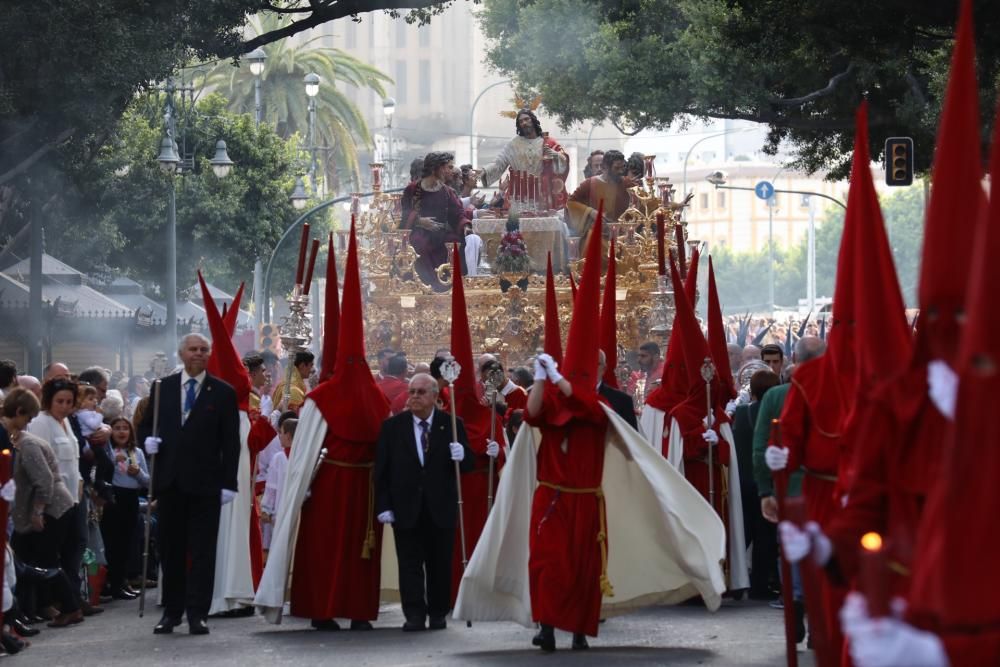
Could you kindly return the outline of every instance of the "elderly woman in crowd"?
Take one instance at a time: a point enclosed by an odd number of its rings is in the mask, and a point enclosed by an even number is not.
[[[19,388],[12,391],[5,398],[2,413],[5,428],[16,451],[13,476],[16,486],[16,494],[11,514],[14,530],[12,543],[16,556],[27,565],[43,568],[60,568],[62,551],[74,531],[76,498],[68,490],[58,462],[58,455],[47,441],[26,430],[30,422],[37,418],[39,407],[38,401],[30,391]],[[50,579],[54,599],[60,609],[49,624],[50,627],[63,627],[83,621],[78,591],[64,569]],[[66,409],[67,415],[75,398],[75,386]]]
[[[69,519],[70,528],[65,540],[60,545],[60,565],[77,593],[81,590],[81,571],[82,561],[88,538],[86,509],[83,500],[83,481],[80,469],[80,445],[70,425],[69,417],[74,411],[78,386],[75,382],[63,379],[53,379],[43,385],[41,403],[42,412],[29,423],[27,429],[30,433],[46,441],[54,452],[60,477],[74,500]],[[79,602],[85,616],[104,610],[93,606],[81,598]]]

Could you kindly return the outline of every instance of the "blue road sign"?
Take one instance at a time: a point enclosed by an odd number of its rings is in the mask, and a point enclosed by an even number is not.
[[[756,184],[754,189],[756,196],[761,199],[766,201],[767,200],[774,196],[775,190],[774,185],[767,181],[761,181]]]

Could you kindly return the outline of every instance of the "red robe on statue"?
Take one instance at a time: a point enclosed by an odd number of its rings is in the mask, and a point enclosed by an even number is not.
[[[607,533],[604,523],[604,501],[601,492],[608,420],[595,393],[584,399],[546,391],[541,412],[536,417],[525,416],[526,422],[540,429],[542,436],[537,456],[537,476],[539,485],[534,494],[531,517],[529,576],[532,613],[536,622],[571,632],[597,636],[602,596],[603,562],[602,549],[607,549],[607,541],[599,541],[598,536]],[[572,416],[562,427],[551,424],[556,413],[567,410]]]

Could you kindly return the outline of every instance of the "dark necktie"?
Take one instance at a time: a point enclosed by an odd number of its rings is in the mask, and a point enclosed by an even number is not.
[[[184,420],[186,420],[194,406],[196,398],[196,394],[195,390],[197,385],[197,380],[191,377],[185,384],[186,388],[186,392],[184,408]]]
[[[429,425],[427,421],[423,420],[418,423],[421,429],[421,445],[425,458],[425,460],[429,450]]]

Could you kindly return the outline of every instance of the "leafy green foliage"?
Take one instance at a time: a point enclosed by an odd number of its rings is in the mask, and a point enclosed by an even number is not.
[[[957,4],[922,0],[886,0],[877,4],[863,0],[555,0],[485,0],[480,20],[489,40],[488,61],[501,73],[514,77],[520,88],[543,94],[545,107],[564,126],[583,121],[610,121],[627,132],[646,127],[663,128],[683,116],[753,120],[772,126],[766,150],[774,152],[781,141],[790,141],[797,151],[796,167],[812,171],[828,168],[832,179],[846,177],[853,137],[854,110],[863,96],[869,98],[873,158],[880,158],[885,136],[913,136],[917,146],[917,167],[922,170],[930,166],[937,116],[948,68]],[[1000,29],[1000,3],[977,0],[975,18],[979,38],[977,58],[984,109],[991,109],[1000,73],[1000,42],[988,38]]]

